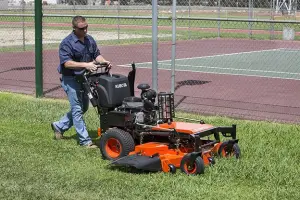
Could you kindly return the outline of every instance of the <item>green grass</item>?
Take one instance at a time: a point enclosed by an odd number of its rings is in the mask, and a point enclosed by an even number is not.
[[[52,140],[52,131],[49,126],[52,121],[56,120],[68,110],[68,104],[66,100],[39,99],[29,96],[0,92],[0,106],[1,110],[0,127],[0,172],[0,199],[110,199],[235,199],[299,199],[300,172],[299,159],[300,150],[299,146],[300,136],[299,132],[300,126],[267,122],[245,121],[219,117],[207,117],[188,114],[178,113],[179,116],[201,119],[209,123],[219,126],[237,124],[237,132],[242,155],[241,160],[229,159],[217,159],[215,167],[207,167],[203,175],[191,177],[185,175],[178,170],[175,175],[164,173],[135,173],[131,170],[112,168],[108,167],[109,162],[101,159],[99,149],[86,149],[78,145],[74,129],[69,130],[66,135],[69,139],[61,141]],[[98,141],[96,130],[99,124],[95,110],[90,108],[85,118],[88,129],[94,141]]]

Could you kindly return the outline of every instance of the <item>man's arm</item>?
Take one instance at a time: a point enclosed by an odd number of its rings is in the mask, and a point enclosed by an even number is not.
[[[97,66],[93,63],[95,62],[78,62],[70,60],[68,61],[65,63],[64,62],[64,66],[67,68],[74,69],[84,68],[90,71],[94,71],[97,70]]]
[[[105,59],[104,58],[102,55],[98,55],[100,56],[97,56],[95,60],[96,60],[96,61],[101,63],[102,62],[111,63]]]
[[[101,55],[100,55],[96,57],[95,61],[101,63],[105,62],[106,63],[108,64],[108,68],[110,69],[112,67],[110,61],[108,61]]]
[[[66,62],[65,61],[64,66],[67,68],[73,69],[84,68],[89,70],[93,70],[94,69],[95,71],[96,67],[95,64],[92,62],[78,62],[71,60],[70,60]]]

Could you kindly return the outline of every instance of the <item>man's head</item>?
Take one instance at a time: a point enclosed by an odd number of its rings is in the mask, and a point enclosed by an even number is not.
[[[72,24],[75,35],[76,35],[80,38],[85,36],[87,32],[88,25],[85,18],[81,16],[75,16],[72,21]]]

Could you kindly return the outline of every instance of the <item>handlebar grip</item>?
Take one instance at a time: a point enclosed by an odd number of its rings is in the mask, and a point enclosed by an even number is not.
[[[103,62],[95,62],[95,64],[98,68],[102,68],[110,66],[109,65],[109,63]]]

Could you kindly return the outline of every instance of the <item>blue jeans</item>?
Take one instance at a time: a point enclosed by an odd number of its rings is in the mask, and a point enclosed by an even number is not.
[[[86,93],[87,92],[84,92],[82,87],[80,83],[79,84],[75,78],[76,77],[68,76],[64,76],[62,77],[62,81],[61,83],[62,87],[66,93],[70,104],[70,111],[63,116],[59,121],[53,123],[56,127],[62,134],[69,129],[74,125],[76,131],[79,138],[79,144],[82,145],[86,145],[92,142],[90,137],[89,137],[83,117],[83,114],[88,110],[89,104],[89,99]]]

